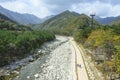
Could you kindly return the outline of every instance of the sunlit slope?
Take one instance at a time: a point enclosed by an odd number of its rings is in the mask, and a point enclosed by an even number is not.
[[[91,21],[92,21],[90,17],[84,14],[80,14],[73,12],[68,11],[64,11],[64,12],[59,14],[52,18],[51,18],[48,20],[44,22],[33,27],[33,29],[38,29],[36,30],[41,29],[48,30],[59,34],[70,35],[72,35],[74,32],[75,31],[78,29],[87,27],[91,26]],[[95,21],[94,20],[95,27],[97,25],[98,27],[99,24]]]

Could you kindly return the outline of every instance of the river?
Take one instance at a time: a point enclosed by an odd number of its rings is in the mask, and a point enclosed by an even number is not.
[[[56,36],[56,40],[54,41],[43,44],[43,45],[40,49],[41,52],[42,50],[42,55],[36,60],[28,64],[21,68],[21,69],[18,76],[17,76],[15,80],[76,80],[75,63],[75,52],[73,47],[71,43],[70,42],[71,38],[69,37],[60,36]]]

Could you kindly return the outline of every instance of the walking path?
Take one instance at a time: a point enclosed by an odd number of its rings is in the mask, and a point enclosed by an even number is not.
[[[76,69],[77,75],[77,80],[89,80],[85,66],[81,53],[83,52],[80,50],[79,49],[77,46],[78,46],[75,42],[75,40],[74,42],[72,38],[71,42],[76,52],[76,67],[77,71]]]

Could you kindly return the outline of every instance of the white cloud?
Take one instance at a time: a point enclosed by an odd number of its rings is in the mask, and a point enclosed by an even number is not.
[[[0,0],[0,2],[8,2],[15,1],[17,0]]]
[[[22,12],[26,13],[27,12],[26,8],[29,6],[23,2],[19,1],[13,1],[15,2],[10,3],[12,2],[6,2],[0,3],[0,5],[4,6],[3,7],[16,12]]]
[[[120,15],[120,5],[114,5],[110,3],[105,3],[98,1],[94,1],[96,2],[91,3],[93,4],[89,3],[80,3],[77,5],[72,5],[72,6],[71,10],[74,11],[75,11],[79,13],[85,13],[89,15],[92,11],[96,13],[96,15],[103,17],[110,16],[116,16]]]
[[[29,13],[34,14],[42,18],[46,16],[51,14],[47,7],[46,3],[45,5],[41,0],[30,0],[29,2],[27,1],[29,3],[27,3],[29,6],[28,10],[29,8]]]
[[[46,17],[44,16],[50,15],[50,14],[49,10],[45,7],[48,6],[41,1],[39,0],[31,0],[27,1],[23,0],[17,0],[12,2],[7,1],[9,2],[1,2],[0,5],[1,5],[5,8],[15,12],[23,13],[27,13],[36,15],[41,18]]]
[[[29,0],[32,5],[35,6],[39,6],[41,2],[39,1],[41,0]]]
[[[103,17],[108,16],[116,16],[120,15],[120,3],[119,5],[120,1],[118,0],[114,0],[114,3],[113,0],[0,0],[0,5],[1,5],[6,8],[13,11],[21,13],[28,13],[36,15],[42,18],[48,15],[57,14],[65,10],[69,10],[74,11],[80,13],[85,13],[89,15],[91,11],[93,11],[98,15]]]

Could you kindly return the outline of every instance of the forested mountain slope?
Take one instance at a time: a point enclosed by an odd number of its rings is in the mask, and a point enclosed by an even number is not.
[[[86,15],[82,14],[74,13],[76,12],[71,12],[67,10],[68,11],[65,11],[53,17],[42,23],[32,27],[34,28],[32,29],[41,29],[48,30],[54,32],[58,34],[71,35],[75,32],[74,31],[81,28],[90,26],[91,22],[91,18]],[[94,21],[94,24],[98,26],[100,24],[98,22]]]
[[[28,30],[32,30],[27,26],[21,25],[10,19],[6,16],[0,13],[0,29],[5,30],[14,30],[18,31],[25,30],[23,31]]]

